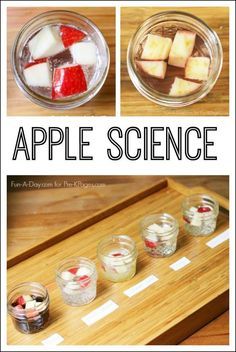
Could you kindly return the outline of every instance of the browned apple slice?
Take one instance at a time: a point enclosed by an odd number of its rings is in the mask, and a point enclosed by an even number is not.
[[[169,95],[174,97],[178,97],[185,96],[193,92],[198,89],[201,85],[201,84],[189,81],[175,77],[175,79],[170,90]]]
[[[150,60],[163,60],[167,59],[169,54],[172,43],[172,39],[165,37],[160,36],[158,35],[148,34],[143,50],[141,57],[141,59]]]
[[[137,66],[143,70],[143,71],[149,75],[157,78],[164,79],[165,77],[167,67],[167,63],[164,61],[137,61]]]
[[[210,62],[210,58],[208,57],[189,57],[187,61],[186,67],[185,70],[185,78],[191,79],[202,80],[207,80],[208,78]]]
[[[177,31],[170,51],[168,63],[170,65],[178,67],[185,67],[188,57],[190,57],[192,53],[195,43],[196,33],[195,33],[188,31]]]

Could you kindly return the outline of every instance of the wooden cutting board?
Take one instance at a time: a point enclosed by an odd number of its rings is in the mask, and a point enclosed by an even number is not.
[[[8,24],[7,29],[7,114],[10,116],[115,116],[115,8],[111,7],[85,7],[29,7],[9,7],[7,13],[7,20]],[[67,10],[76,12],[87,17],[95,23],[104,35],[110,50],[111,60],[109,72],[106,81],[97,96],[89,102],[82,106],[71,110],[63,111],[54,110],[43,108],[31,102],[25,97],[16,84],[12,72],[10,61],[11,50],[15,39],[20,29],[24,24],[35,16],[44,12],[52,10]]]
[[[222,116],[229,115],[229,9],[226,7],[143,7],[123,7],[121,10],[121,112],[122,116],[212,116]],[[133,85],[128,74],[126,60],[128,43],[140,24],[149,17],[159,12],[169,10],[182,10],[197,16],[208,24],[218,35],[222,44],[224,57],[223,68],[219,78],[216,84],[210,93],[202,100],[195,104],[183,108],[173,109],[158,105],[148,100],[139,93]]]
[[[185,233],[180,208],[181,203],[185,196],[191,193],[210,192],[199,187],[190,189],[168,179],[157,191],[122,209],[103,220],[99,221],[59,243],[8,269],[8,290],[20,282],[28,280],[39,281],[48,288],[51,300],[50,311],[50,324],[45,330],[33,335],[24,335],[15,330],[9,317],[8,322],[8,344],[39,344],[54,333],[58,333],[63,336],[65,345],[115,345],[176,344],[228,308],[228,274],[229,244],[227,240],[212,250],[205,243],[229,227],[228,209],[228,201],[214,194],[218,199],[221,205],[216,231],[213,235],[206,237],[193,237]],[[55,271],[59,261],[73,255],[87,256],[97,263],[96,254],[98,242],[107,234],[127,233],[136,241],[139,253],[138,260],[137,273],[132,280],[122,283],[115,284],[104,280],[99,276],[97,298],[89,305],[77,308],[68,306],[63,303],[55,281]],[[143,250],[139,232],[139,222],[142,217],[149,213],[166,211],[176,217],[180,223],[180,230],[177,252],[170,257],[159,259],[149,257]],[[110,299],[120,306],[116,311],[91,326],[87,325],[80,319]],[[156,275],[159,279],[153,285],[131,298],[124,295],[123,291],[131,287],[152,274]],[[172,271],[168,266],[184,256],[192,261],[189,265],[176,272]]]

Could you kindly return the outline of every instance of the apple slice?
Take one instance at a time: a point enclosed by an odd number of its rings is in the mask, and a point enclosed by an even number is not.
[[[76,273],[76,276],[81,276],[79,277],[84,276],[89,276],[87,277],[91,276],[92,273],[90,269],[86,267],[82,267],[78,269]]]
[[[69,66],[59,67],[54,70],[53,80],[52,95],[52,99],[58,99],[77,94],[85,92],[87,89],[87,85],[85,76],[83,71],[80,65],[76,65],[78,66]]]
[[[199,214],[200,213],[207,213],[212,211],[212,209],[210,207],[206,206],[199,206],[197,210]]]
[[[180,30],[176,32],[174,40],[170,51],[168,63],[170,65],[178,67],[185,67],[188,57],[190,57],[192,53],[195,43],[196,33],[188,31],[182,31]]]
[[[72,279],[76,276],[69,271],[65,271],[61,272],[61,275],[60,275],[63,280],[67,281],[74,280]]]
[[[201,84],[189,81],[175,77],[175,79],[171,87],[169,94],[170,96],[177,97],[185,96],[193,92],[198,89],[201,85]]]
[[[30,66],[25,69],[24,70],[24,75],[27,85],[33,87],[51,87],[52,83],[52,79],[51,74],[49,67],[48,62],[42,62],[44,63],[35,64]]]
[[[66,48],[77,42],[81,41],[85,37],[85,33],[84,33],[76,28],[66,25],[61,25],[60,28],[60,32],[62,41],[65,48]]]
[[[144,238],[144,240],[145,246],[152,249],[157,247],[158,243],[158,242],[156,234],[152,233],[150,234]],[[158,226],[159,228],[159,225],[155,224],[151,225],[148,228],[154,225]]]
[[[167,63],[164,61],[137,61],[137,65],[146,73],[151,76],[162,79],[166,78],[165,77],[167,67]]]
[[[51,56],[56,54],[64,50],[64,46],[62,42],[61,38],[57,29],[51,26],[46,26],[40,30],[29,42],[28,44],[29,48],[31,54],[34,59],[38,59]]]
[[[185,78],[191,79],[202,80],[207,80],[208,78],[210,62],[210,58],[208,57],[189,57],[187,61],[186,67],[185,70]]]
[[[148,34],[147,38],[144,45],[143,51],[141,57],[141,59],[152,60],[163,60],[167,59],[168,56],[171,48],[172,42],[173,41],[169,38],[163,37],[158,35]]]
[[[95,44],[91,42],[80,42],[74,44],[70,47],[70,51],[73,58],[74,63],[81,65],[94,65],[97,61],[97,48]]]

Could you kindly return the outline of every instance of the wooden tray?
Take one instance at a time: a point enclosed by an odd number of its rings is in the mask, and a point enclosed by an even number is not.
[[[162,182],[166,182],[163,177],[157,176],[150,176],[146,177],[142,176],[129,177],[123,176],[114,176],[110,177],[104,176],[43,176],[37,177],[15,176],[8,179],[8,218],[7,265],[10,267],[21,261],[66,238],[101,219],[107,217],[120,208],[132,203],[153,192],[157,191]],[[22,185],[24,181],[26,183],[33,182],[48,187],[34,191],[31,187],[10,191],[15,188],[10,186],[12,183]],[[73,187],[66,187],[62,185],[76,183]]]
[[[167,178],[167,182],[158,183],[157,191],[146,196],[132,204],[124,207],[110,216],[97,222],[66,239],[8,269],[8,290],[18,283],[26,280],[39,281],[48,288],[51,300],[50,311],[50,324],[45,330],[33,335],[24,335],[15,330],[9,316],[8,319],[8,344],[39,344],[54,333],[58,333],[63,336],[65,345],[113,345],[176,344],[228,308],[228,255],[229,245],[228,240],[213,249],[206,246],[206,242],[229,227],[228,204],[227,200],[214,194],[221,204],[216,233],[210,236],[199,238],[185,234],[183,227],[180,205],[184,197],[190,193],[203,192],[213,193],[199,187],[191,190]],[[63,303],[60,293],[55,281],[55,271],[59,261],[69,256],[76,255],[86,256],[97,262],[96,256],[97,244],[105,235],[117,233],[128,234],[137,242],[139,252],[137,274],[132,280],[122,283],[115,284],[99,278],[97,298],[89,305],[77,308],[68,306]],[[181,226],[178,241],[178,248],[175,254],[170,257],[161,259],[151,258],[144,252],[139,234],[139,219],[149,213],[164,211],[170,213],[179,220]],[[119,307],[116,311],[89,327],[80,319],[110,299],[117,303]],[[133,286],[151,274],[155,275],[160,279],[148,288],[131,298],[124,295],[123,291]],[[189,265],[176,272],[172,271],[168,266],[184,256],[192,260]]]

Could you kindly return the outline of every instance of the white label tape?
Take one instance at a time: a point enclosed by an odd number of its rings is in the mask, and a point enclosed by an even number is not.
[[[215,237],[211,240],[206,243],[207,246],[211,248],[214,248],[225,241],[229,239],[229,229],[227,229],[227,230]]]
[[[52,335],[46,339],[42,341],[42,344],[45,345],[57,345],[63,341],[64,341],[64,338],[60,335],[57,333],[56,333]]]
[[[188,258],[184,257],[181,258],[177,261],[170,265],[169,267],[175,271],[177,271],[187,265],[191,262]]]
[[[82,318],[81,318],[84,323],[89,326],[108,315],[114,311],[119,307],[114,301],[110,300],[104,304],[91,312],[87,315]]]
[[[125,291],[124,292],[125,295],[129,297],[131,297],[140,292],[155,282],[159,280],[158,279],[156,276],[152,275],[150,275],[150,276],[143,280],[137,284],[130,288]]]

